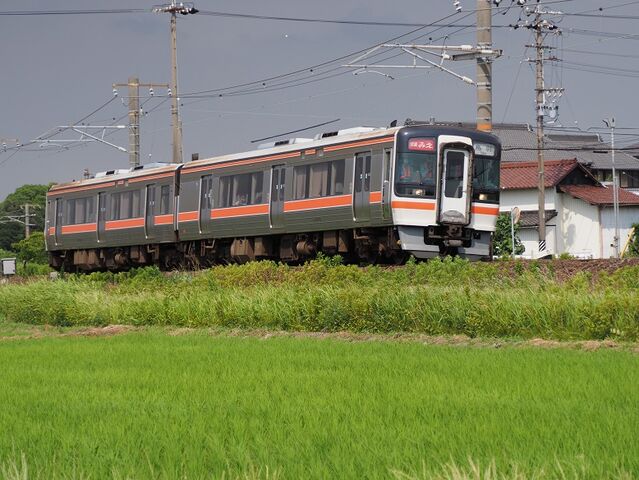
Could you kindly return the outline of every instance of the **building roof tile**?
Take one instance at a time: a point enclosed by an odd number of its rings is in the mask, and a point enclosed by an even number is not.
[[[500,176],[501,174],[500,182],[502,190],[529,189],[538,187],[538,166],[537,162],[505,162],[501,164]],[[544,183],[547,188],[556,186],[570,173],[576,168],[580,168],[579,164],[576,159],[566,159],[564,160],[553,160],[544,162]]]
[[[574,197],[585,201],[593,205],[613,205],[613,189],[602,186],[580,185],[562,185],[560,190]],[[639,196],[620,187],[619,192],[619,206],[630,206],[635,205],[639,206]]]

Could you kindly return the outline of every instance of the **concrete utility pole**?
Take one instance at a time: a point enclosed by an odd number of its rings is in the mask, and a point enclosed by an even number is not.
[[[172,65],[170,94],[172,97],[171,114],[172,118],[173,142],[173,163],[182,163],[182,142],[181,138],[182,134],[178,106],[179,101],[178,94],[177,51],[177,14],[185,15],[198,13],[198,11],[192,4],[178,3],[174,0],[172,0],[172,3],[152,8],[155,13],[171,13],[170,25],[171,39],[171,61]]]
[[[541,19],[541,15],[538,8],[535,18],[536,27],[535,32],[536,64],[536,117],[537,139],[538,182],[538,248],[540,257],[546,249],[545,196],[544,159],[543,155],[544,135],[544,113],[543,109],[544,95],[543,34],[542,30],[539,25]]]
[[[21,207],[25,210],[23,215],[8,215],[0,219],[0,223],[16,222],[24,225],[25,229],[25,238],[30,238],[30,227],[36,226],[30,223],[30,218],[35,217],[35,213],[31,213],[31,207],[35,208],[39,208],[39,206],[26,203]]]
[[[25,227],[25,238],[29,239],[30,233],[30,205],[31,204],[27,203],[24,205],[25,213],[25,223],[24,221]]]
[[[619,224],[619,195],[618,187],[619,185],[616,173],[615,162],[615,153],[614,132],[616,125],[614,117],[602,120],[611,131],[611,147],[612,165],[613,187],[613,201],[614,223],[614,236],[613,241],[614,257],[618,259],[620,255],[619,248],[620,239]]]
[[[477,56],[477,63],[476,79],[477,89],[477,129],[488,132],[492,131],[492,61],[491,57],[485,56]],[[491,0],[477,0],[477,46],[479,49],[492,50],[492,29]]]
[[[153,87],[158,87],[169,88],[169,84],[144,83],[140,83],[139,78],[135,77],[129,77],[128,83],[117,83],[113,84],[114,93],[117,94],[117,87],[128,87],[128,100],[129,112],[128,116],[129,122],[129,163],[131,168],[137,167],[140,163],[140,104],[139,100],[140,96],[139,90],[140,86],[149,87],[151,96],[153,93]]]
[[[539,257],[546,256],[545,191],[544,164],[544,118],[548,107],[545,102],[546,93],[563,93],[563,88],[546,88],[544,80],[544,61],[556,61],[558,58],[546,58],[544,52],[553,48],[544,44],[544,37],[549,33],[559,33],[558,27],[551,22],[543,18],[543,15],[561,15],[561,12],[544,10],[539,3],[533,8],[525,6],[524,1],[523,11],[528,16],[533,16],[532,22],[518,23],[514,28],[527,28],[535,31],[535,44],[526,46],[536,50],[536,59],[528,61],[535,63],[536,67],[535,98],[538,175],[538,245]]]

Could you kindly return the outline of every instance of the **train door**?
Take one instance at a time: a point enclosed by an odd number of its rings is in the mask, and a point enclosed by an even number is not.
[[[213,184],[213,179],[212,175],[205,175],[200,178],[199,212],[199,229],[200,233],[208,232],[211,224],[211,210],[213,202],[212,200]]]
[[[284,207],[285,195],[286,165],[277,165],[272,167],[271,187],[270,198],[270,222],[271,228],[280,228],[284,226]]]
[[[357,221],[365,221],[370,219],[370,212],[371,156],[371,152],[356,153],[355,160],[354,178],[353,199],[353,207],[354,219]]]
[[[105,226],[107,214],[107,196],[106,192],[98,192],[97,211],[97,241],[100,242],[104,240],[105,230]]]
[[[470,205],[469,201],[468,188],[470,165],[470,155],[468,151],[459,149],[445,149],[442,157],[443,165],[440,170],[442,173],[441,178],[439,218],[439,222],[466,225],[469,221],[469,209]]]
[[[57,198],[55,201],[55,217],[54,219],[55,233],[54,239],[57,246],[60,243],[62,230],[63,220],[63,199]]]
[[[155,224],[154,220],[155,212],[155,208],[156,188],[154,184],[146,185],[145,192],[145,235],[147,239],[152,239],[154,236]]]
[[[391,218],[391,199],[392,185],[391,180],[392,150],[390,149],[384,150],[382,180],[382,193],[381,197],[382,205],[382,218],[386,220]]]

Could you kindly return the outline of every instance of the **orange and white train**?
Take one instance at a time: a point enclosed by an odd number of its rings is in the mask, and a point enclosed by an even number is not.
[[[222,262],[240,262],[267,258],[296,263],[320,253],[342,255],[348,261],[401,263],[410,255],[423,259],[449,254],[474,259],[489,258],[499,205],[500,143],[495,136],[479,131],[443,126],[409,124],[391,128],[354,128],[321,134],[312,139],[293,139],[270,144],[253,151],[176,164],[157,164],[96,174],[95,178],[52,186],[47,196],[46,241],[52,267],[66,271],[119,270],[145,265],[157,265],[163,268],[196,268]]]

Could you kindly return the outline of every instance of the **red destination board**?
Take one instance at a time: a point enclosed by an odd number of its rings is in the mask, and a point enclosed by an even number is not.
[[[408,142],[408,149],[415,151],[427,151],[431,152],[436,150],[436,144],[435,139],[431,138],[411,138]]]

